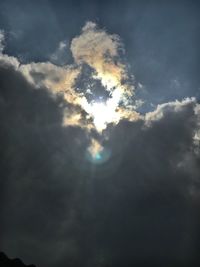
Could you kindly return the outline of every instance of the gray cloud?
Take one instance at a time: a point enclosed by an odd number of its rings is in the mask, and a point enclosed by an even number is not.
[[[91,165],[84,157],[88,142],[83,130],[71,127],[63,128],[62,123],[62,110],[59,99],[52,99],[46,90],[36,89],[26,81],[20,73],[11,67],[1,67],[1,214],[1,247],[12,257],[21,257],[26,262],[32,262],[40,266],[96,266],[121,266],[153,264],[174,263],[180,264],[184,262],[189,264],[198,262],[198,209],[200,158],[194,151],[193,135],[198,124],[194,110],[196,103],[190,100],[175,111],[173,104],[166,107],[160,107],[160,112],[165,109],[160,119],[152,122],[151,126],[146,127],[142,120],[135,122],[122,121],[115,127],[107,128],[110,139],[103,144],[113,152],[110,160],[100,167]]]

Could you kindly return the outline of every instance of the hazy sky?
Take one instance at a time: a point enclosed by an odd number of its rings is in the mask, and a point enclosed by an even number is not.
[[[200,21],[199,17],[200,7],[198,1],[58,1],[0,0],[0,186],[0,249],[10,257],[20,257],[26,264],[31,263],[39,267],[72,267],[187,266],[199,266],[200,234],[200,80],[199,71],[200,67],[199,40]],[[110,99],[106,107],[91,105],[97,98],[104,102]],[[115,102],[117,93],[121,93],[119,101]]]

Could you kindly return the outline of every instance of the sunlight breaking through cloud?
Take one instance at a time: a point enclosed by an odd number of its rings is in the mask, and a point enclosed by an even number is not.
[[[128,73],[128,68],[123,57],[125,52],[119,36],[114,34],[109,34],[103,29],[99,29],[95,23],[91,22],[87,22],[81,31],[80,35],[73,38],[70,47],[74,62],[70,65],[65,65],[59,66],[49,62],[44,62],[23,64],[15,57],[4,54],[5,40],[3,31],[0,31],[0,62],[4,65],[8,64],[21,73],[29,83],[33,84],[37,88],[45,88],[51,93],[52,97],[62,96],[63,101],[63,127],[67,126],[80,127],[86,131],[90,140],[90,143],[87,151],[90,155],[92,159],[96,159],[99,163],[105,161],[101,158],[107,159],[106,149],[103,146],[102,142],[105,138],[103,134],[109,124],[116,125],[122,120],[134,121],[143,120],[146,127],[150,127],[153,121],[161,119],[165,110],[169,107],[174,107],[175,112],[188,102],[195,102],[196,98],[188,98],[181,101],[175,101],[158,105],[154,110],[145,114],[140,114],[137,110],[137,104],[140,100],[134,99],[135,89],[133,81],[133,76]],[[86,75],[86,67],[89,68],[88,76],[85,83],[79,82],[82,76]],[[199,140],[199,130],[197,129],[194,136],[194,140]],[[100,96],[96,98],[96,90],[100,90]],[[88,93],[92,96],[92,100],[88,97]],[[96,132],[95,138],[91,132]]]

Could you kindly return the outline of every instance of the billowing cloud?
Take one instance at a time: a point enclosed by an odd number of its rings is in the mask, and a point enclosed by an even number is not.
[[[90,134],[94,130],[101,134],[107,128],[108,124],[117,125],[122,120],[135,121],[144,120],[146,126],[150,126],[153,121],[160,120],[168,109],[173,109],[175,112],[187,105],[191,102],[195,102],[195,98],[187,98],[182,101],[175,101],[158,105],[154,111],[143,114],[139,114],[136,110],[138,104],[141,100],[132,101],[136,90],[130,81],[131,77],[128,73],[128,69],[123,58],[124,49],[119,36],[108,34],[105,30],[99,29],[95,23],[91,22],[87,22],[83,28],[80,35],[73,38],[70,47],[74,61],[71,65],[58,66],[50,62],[20,64],[19,59],[1,53],[0,58],[1,64],[12,66],[24,76],[28,82],[37,88],[46,88],[54,98],[60,97],[64,100],[63,104],[63,126],[69,126],[80,127],[86,130]],[[102,89],[108,92],[108,96],[104,101],[98,100],[89,100],[86,93],[95,94],[89,87],[95,80],[101,81]],[[85,88],[79,88],[77,84],[78,79],[84,72],[84,65],[90,66],[91,70],[89,78],[86,84],[84,84]],[[103,147],[100,141],[91,136],[91,142],[89,147],[92,157],[97,149]],[[2,31],[0,35],[1,51],[3,51],[4,35]],[[195,142],[199,141],[199,130],[197,129],[194,135]],[[67,46],[62,42],[60,46],[61,51]],[[197,105],[194,113],[199,114]]]
[[[88,22],[83,28],[80,36],[76,37],[72,40],[71,47],[72,54],[74,59],[77,64],[86,63],[90,66],[95,70],[93,77],[101,80],[102,83],[106,90],[117,90],[128,93],[133,94],[133,87],[129,86],[125,82],[128,78],[126,65],[124,65],[121,61],[119,52],[123,50],[121,42],[119,36],[115,35],[110,35],[104,30],[100,30],[95,23]]]
[[[70,125],[83,128],[89,132],[93,129],[101,134],[106,128],[108,124],[117,124],[122,119],[127,119],[133,121],[142,117],[134,110],[134,106],[131,108],[126,105],[130,97],[134,95],[134,86],[130,84],[130,76],[127,67],[123,61],[122,55],[124,52],[119,36],[109,34],[104,30],[99,29],[95,23],[87,22],[83,28],[81,34],[73,39],[71,43],[71,50],[74,60],[74,64],[70,65],[58,66],[49,62],[22,64],[16,58],[3,54],[0,59],[3,64],[12,65],[15,69],[23,74],[27,81],[38,88],[46,87],[53,96],[62,96],[65,102],[65,108],[63,114],[63,125],[68,126]],[[93,80],[99,80],[104,90],[110,94],[104,102],[97,100],[89,101],[86,96],[86,93]],[[83,65],[88,65],[92,70],[86,88],[81,88],[81,93],[77,85],[77,80],[84,70]]]
[[[197,128],[198,105],[191,99],[161,105],[156,112],[163,116],[151,115],[151,122],[148,126],[143,118],[133,122],[127,119],[121,120],[114,128],[110,124],[100,136],[106,134],[110,138],[102,139],[88,137],[85,130],[80,127],[62,126],[64,108],[63,99],[53,98],[45,88],[39,88],[27,81],[24,75],[10,66],[0,65],[1,84],[0,99],[1,162],[0,167],[1,176],[0,185],[1,248],[11,257],[20,257],[27,263],[33,263],[37,266],[52,267],[63,267],[67,265],[75,267],[106,266],[125,266],[143,265],[143,259],[158,266],[167,261],[171,263],[197,261],[199,256],[198,242],[199,206],[200,185],[199,180],[200,165],[199,154],[195,153],[194,134]],[[94,165],[94,160],[88,161],[85,155],[90,149],[98,163],[104,155],[108,160],[101,166]],[[102,154],[105,148],[110,149],[110,154]],[[137,253],[133,254],[133,248],[137,248]]]
[[[154,111],[146,113],[145,116],[145,121],[146,125],[150,125],[153,121],[156,121],[162,119],[165,113],[169,110],[173,110],[174,112],[181,111],[186,106],[192,103],[196,103],[196,101],[194,97],[190,98],[188,98],[181,100],[183,101],[178,101],[178,100],[167,103],[159,104]]]
[[[135,118],[136,111],[130,116],[130,110],[126,112],[124,107],[120,107],[122,101],[127,101],[127,97],[134,94],[134,86],[130,86],[126,64],[122,63],[121,54],[123,51],[120,39],[117,35],[110,35],[104,30],[100,30],[95,23],[89,22],[83,27],[80,36],[74,38],[71,43],[71,49],[74,60],[74,65],[57,66],[49,62],[41,63],[20,64],[18,60],[3,54],[1,59],[4,64],[12,64],[17,70],[21,72],[30,83],[35,85],[37,88],[44,87],[48,88],[53,95],[62,95],[66,102],[66,106],[69,104],[78,107],[72,111],[67,111],[67,106],[63,118],[64,125],[75,125],[87,129],[87,124],[89,132],[93,128],[100,132],[105,129],[108,123],[118,123],[122,117],[129,117]],[[91,79],[96,79],[100,80],[104,89],[108,91],[110,95],[106,102],[101,104],[89,102],[84,93],[89,88],[83,88],[81,93],[77,91],[76,82],[83,70],[83,64],[86,64],[92,68]],[[101,112],[101,123],[98,117]],[[83,116],[83,112],[87,112],[87,116]],[[63,49],[63,44],[61,48]],[[90,82],[89,80],[88,87]]]

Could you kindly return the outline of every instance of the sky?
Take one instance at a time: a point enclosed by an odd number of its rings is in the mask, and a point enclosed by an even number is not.
[[[199,16],[200,6],[198,1],[152,1],[96,1],[52,1],[0,0],[0,250],[4,252],[11,258],[19,257],[27,264],[34,264],[38,267],[111,267],[148,266],[179,267],[200,266],[200,116],[199,35],[200,21]]]

